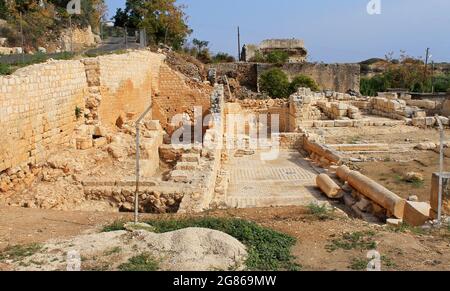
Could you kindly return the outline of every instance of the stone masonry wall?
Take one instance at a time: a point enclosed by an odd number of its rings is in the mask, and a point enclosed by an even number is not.
[[[325,64],[303,63],[290,63],[282,66],[281,68],[291,79],[300,74],[307,75],[314,79],[323,90],[330,90],[343,93],[352,90],[359,92],[360,88],[360,65],[356,64]],[[275,65],[267,64],[245,63],[226,63],[222,64],[213,64],[208,67],[213,68],[217,70],[217,75],[220,76],[226,75],[231,78],[234,78],[240,82],[240,84],[252,90],[257,91],[258,87],[258,80],[260,75],[267,70],[276,67]]]
[[[120,115],[131,113],[137,116],[151,105],[153,95],[159,93],[159,84],[160,68],[165,58],[163,55],[153,53],[149,51],[134,51],[120,55],[111,55],[83,60],[86,67],[86,72],[90,95],[87,99],[86,106],[86,116],[89,123],[97,124],[100,119],[103,125],[114,127]]]
[[[347,92],[349,90],[353,90],[359,93],[360,87],[360,65],[356,64],[325,64],[303,63],[290,63],[282,66],[281,69],[288,74],[289,78],[292,79],[301,74],[306,75],[314,79],[322,90],[330,90],[343,93]],[[260,64],[259,63],[257,72],[259,76],[267,70],[274,67],[274,65]]]
[[[53,61],[44,64],[34,65],[19,70],[11,76],[0,77],[0,172],[14,167],[42,162],[51,151],[59,145],[68,144],[74,129],[81,120],[77,120],[76,108],[84,108],[84,97],[87,90],[86,77],[83,64],[78,61]]]
[[[171,125],[172,118],[179,114],[186,114],[190,116],[191,120],[194,120],[194,106],[201,106],[203,115],[204,117],[208,114],[211,107],[211,102],[210,98],[212,91],[212,86],[188,80],[178,72],[172,70],[166,65],[162,65],[160,70],[159,87],[159,93],[156,93],[153,99],[153,119],[159,120],[164,130],[170,135],[177,129]]]

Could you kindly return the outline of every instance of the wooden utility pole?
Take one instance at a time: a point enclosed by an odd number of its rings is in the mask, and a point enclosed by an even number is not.
[[[237,30],[238,28],[238,61],[241,61],[241,49],[240,34],[240,27],[238,26]]]

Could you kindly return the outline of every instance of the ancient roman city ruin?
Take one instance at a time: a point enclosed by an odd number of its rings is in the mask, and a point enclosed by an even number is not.
[[[352,93],[359,92],[360,66],[356,64],[314,64],[305,62],[306,50],[302,41],[288,40],[272,40],[257,46],[245,45],[242,62],[197,66],[179,59],[165,48],[156,50],[142,49],[78,60],[50,61],[20,69],[11,75],[0,77],[0,197],[2,205],[33,209],[71,211],[133,212],[135,208],[136,180],[136,134],[140,132],[140,167],[138,205],[140,214],[166,214],[175,213],[189,215],[219,209],[238,209],[319,205],[333,205],[350,217],[373,224],[423,226],[438,218],[439,207],[439,125],[449,134],[450,101],[441,99],[418,99],[401,92],[380,92],[376,98]],[[282,68],[291,78],[300,73],[309,75],[320,85],[320,92],[314,92],[307,88],[301,88],[287,99],[273,99],[259,92],[259,76],[274,65],[247,62],[256,50],[267,52],[274,50],[287,50],[292,57]],[[444,174],[443,216],[450,214],[450,202],[447,189],[450,177]],[[448,143],[443,145],[446,160],[450,155]],[[419,188],[411,187],[415,182],[426,186]],[[149,109],[141,124],[136,122]]]

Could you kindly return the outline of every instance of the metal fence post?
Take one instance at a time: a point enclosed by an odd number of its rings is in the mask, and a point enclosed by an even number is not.
[[[136,122],[136,179],[135,200],[134,222],[136,225],[139,221],[139,206],[140,176],[140,128],[142,121],[145,117],[151,110],[153,106],[153,104],[146,109],[146,110],[139,118]]]
[[[442,221],[442,217],[443,189],[443,182],[444,162],[444,128],[441,119],[436,114],[436,119],[439,126],[440,136],[440,165],[439,182],[438,213],[438,222],[440,225]]]

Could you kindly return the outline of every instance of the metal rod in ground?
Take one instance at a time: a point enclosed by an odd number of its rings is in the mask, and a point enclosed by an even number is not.
[[[136,182],[135,203],[135,211],[134,220],[135,224],[137,224],[139,220],[139,198],[140,170],[140,124],[139,122],[136,126]]]
[[[440,134],[440,158],[439,187],[438,208],[438,223],[441,224],[442,220],[442,212],[443,184],[444,159],[444,128],[441,120],[438,115],[437,117],[436,115],[436,119],[439,126]]]
[[[140,126],[142,121],[145,117],[151,110],[153,106],[153,104],[151,104],[146,110],[139,118],[136,122],[136,181],[135,198],[134,221],[136,225],[139,221],[139,202],[140,180]]]

